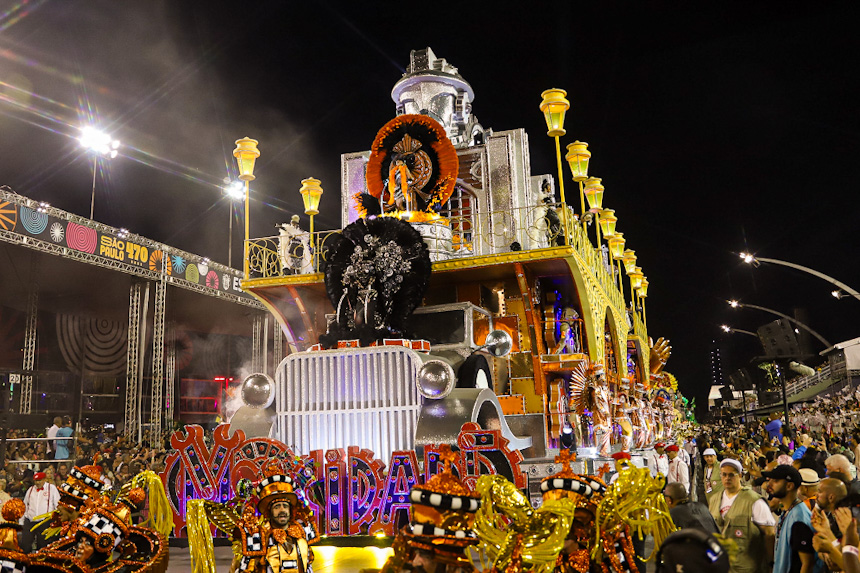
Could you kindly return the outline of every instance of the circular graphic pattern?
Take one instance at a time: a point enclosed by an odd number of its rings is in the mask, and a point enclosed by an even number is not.
[[[97,232],[93,229],[84,226],[69,222],[66,228],[66,239],[68,246],[77,250],[91,254],[95,252],[97,245]]]
[[[17,210],[15,206],[9,202],[4,201],[0,201],[0,227],[4,230],[10,231],[14,230],[17,224]]]
[[[165,256],[161,250],[153,250],[149,259],[149,269],[152,271],[164,272],[168,275],[172,275],[172,268],[170,256]]]
[[[200,278],[198,270],[196,265],[192,264],[187,267],[185,274],[185,278],[189,281],[193,283],[199,283],[199,278]]]
[[[172,259],[172,264],[173,268],[176,272],[180,274],[184,272],[186,268],[187,264],[184,258],[178,255],[175,255],[171,257]]]
[[[50,237],[53,242],[58,243],[62,242],[65,236],[65,232],[62,224],[58,222],[54,222],[51,226],[50,231]]]
[[[40,234],[46,229],[48,222],[48,215],[45,213],[41,213],[26,207],[22,206],[20,208],[20,221],[24,228],[30,233],[36,235]]]
[[[219,288],[219,278],[217,273],[213,270],[208,272],[205,279],[205,283],[207,287],[217,289]]]

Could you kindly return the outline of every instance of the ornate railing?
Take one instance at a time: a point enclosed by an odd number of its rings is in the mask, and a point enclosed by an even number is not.
[[[634,335],[638,337],[647,344],[648,341],[646,328],[641,318],[637,313],[633,313],[633,321],[634,327],[633,331]]]
[[[313,233],[313,241],[308,232],[300,232],[293,235],[268,237],[247,240],[248,267],[250,278],[260,278],[283,277],[301,274],[312,274],[321,272],[328,255],[332,237],[340,233],[340,231],[323,231]]]
[[[575,249],[585,268],[598,283],[616,308],[624,310],[624,302],[615,277],[599,249],[595,248],[568,206],[568,216],[564,217],[563,204],[556,203],[485,213],[474,210],[442,211],[438,220],[419,226],[435,260],[489,255],[514,251],[525,251],[570,245]],[[331,238],[341,231],[326,231],[315,233],[312,238],[307,232],[297,230],[292,234],[248,240],[247,244],[249,273],[250,278],[282,277],[321,272],[327,257]],[[638,332],[644,332],[644,327],[638,326]],[[620,272],[620,266],[615,266],[616,272]]]

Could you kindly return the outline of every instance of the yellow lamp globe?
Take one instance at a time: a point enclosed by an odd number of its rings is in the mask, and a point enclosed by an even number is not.
[[[312,177],[302,180],[302,185],[299,191],[302,196],[305,210],[305,214],[313,216],[319,214],[319,205],[323,191],[320,180]]]
[[[602,203],[604,191],[604,187],[601,183],[601,178],[590,177],[585,183],[584,193],[589,206],[590,211],[597,212],[602,209]]]
[[[634,267],[633,272],[629,272],[627,273],[631,282],[631,286],[634,290],[639,289],[644,278],[641,267]]]
[[[615,217],[613,209],[602,209],[599,214],[599,222],[603,236],[608,239],[616,234],[616,229],[617,217]]]
[[[626,242],[621,232],[617,232],[607,239],[608,245],[611,255],[614,260],[622,260],[624,256],[624,248]]]
[[[647,298],[648,285],[649,283],[646,277],[643,277],[639,287],[638,292],[640,297]]]
[[[567,146],[567,152],[565,158],[571,168],[572,177],[574,181],[585,181],[588,177],[588,168],[591,155],[587,148],[588,144],[585,142],[576,141]]]
[[[554,137],[558,137],[562,136],[566,133],[564,126],[565,113],[570,107],[570,103],[565,97],[567,93],[564,89],[552,88],[541,93],[543,99],[540,105],[540,109],[544,114],[548,129],[547,136]]]
[[[238,178],[243,181],[253,181],[255,177],[253,173],[256,159],[260,156],[260,151],[257,149],[258,141],[247,137],[235,141],[236,147],[233,154],[237,161],[239,172]]]
[[[634,271],[637,258],[634,250],[628,249],[623,252],[622,260],[625,268],[625,270],[628,274]]]

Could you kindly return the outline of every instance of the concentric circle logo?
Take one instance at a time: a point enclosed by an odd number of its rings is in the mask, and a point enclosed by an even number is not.
[[[97,247],[97,231],[88,227],[69,222],[66,228],[66,241],[69,247],[86,253],[93,254]]]
[[[43,232],[46,228],[48,224],[48,215],[45,213],[41,213],[27,207],[21,206],[19,210],[20,212],[20,221],[24,228],[30,233],[34,235],[37,235]]]

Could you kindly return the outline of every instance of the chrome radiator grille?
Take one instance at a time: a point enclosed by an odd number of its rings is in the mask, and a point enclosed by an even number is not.
[[[422,401],[415,384],[416,375],[422,363],[416,352],[401,346],[383,347],[307,352],[290,355],[280,365],[277,374],[275,437],[302,454],[318,449],[344,448],[354,445],[373,450],[379,460],[389,461],[392,451],[413,449],[415,429]]]

